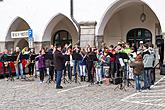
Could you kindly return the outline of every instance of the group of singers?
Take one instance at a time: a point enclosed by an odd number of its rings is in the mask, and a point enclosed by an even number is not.
[[[124,77],[128,78],[128,71],[127,69],[129,65],[129,62],[135,60],[137,55],[140,52],[141,55],[144,56],[144,54],[150,54],[145,52],[148,50],[148,46],[142,44],[141,43],[139,48],[138,48],[134,45],[131,46],[127,43],[119,42],[117,46],[110,45],[108,48],[105,43],[103,43],[101,49],[93,48],[89,45],[88,46],[84,48],[80,48],[79,45],[75,44],[73,48],[71,44],[65,44],[64,48],[60,45],[53,46],[52,44],[48,50],[45,50],[43,47],[39,52],[39,54],[35,56],[32,60],[30,56],[28,59],[26,59],[28,63],[24,66],[29,68],[28,74],[31,76],[35,75],[34,74],[34,68],[36,61],[37,63],[37,67],[40,74],[40,83],[43,83],[46,70],[46,68],[49,68],[50,81],[56,81],[56,89],[60,89],[64,88],[61,85],[62,76],[67,77],[69,81],[75,81],[76,84],[78,80],[80,77],[80,81],[86,81],[91,83],[102,84],[103,82],[103,78],[108,77],[114,78],[117,77],[121,76],[121,68],[124,63],[124,68],[126,68],[123,75]],[[4,60],[6,56],[17,56],[15,61],[13,62],[15,63],[16,77],[17,79],[21,78],[21,79],[25,78],[24,74],[24,70],[22,64],[24,54],[25,55],[29,55],[29,56],[35,55],[34,49],[30,49],[30,51],[26,46],[21,52],[19,48],[20,47],[16,47],[15,51],[9,53],[6,49],[4,52],[3,56]],[[145,72],[144,70],[144,77],[145,89],[149,88],[151,84],[152,79],[151,79],[148,67],[147,68]],[[5,66],[6,62],[5,60],[3,64],[4,74],[5,74],[6,69],[8,70],[10,79],[12,77],[11,68],[9,64]],[[108,74],[103,70],[104,66],[109,66],[109,72]],[[138,90],[142,88],[140,87],[139,89],[139,82],[136,87]],[[124,54],[123,53],[127,55],[127,57],[122,55]],[[121,57],[123,62],[120,61]],[[145,50],[142,49],[145,47]],[[74,78],[71,77],[74,76]],[[73,70],[73,75],[72,73]]]

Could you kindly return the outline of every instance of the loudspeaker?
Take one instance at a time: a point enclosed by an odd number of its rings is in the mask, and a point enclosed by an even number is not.
[[[157,35],[156,38],[156,44],[158,47],[164,44],[164,40],[162,35]]]
[[[160,68],[160,75],[165,75],[165,64],[162,64]]]

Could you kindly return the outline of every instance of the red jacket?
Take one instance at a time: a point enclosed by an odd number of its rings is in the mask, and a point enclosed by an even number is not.
[[[114,49],[110,50],[108,50],[108,52],[110,55],[110,62],[115,62],[116,58],[116,54]]]

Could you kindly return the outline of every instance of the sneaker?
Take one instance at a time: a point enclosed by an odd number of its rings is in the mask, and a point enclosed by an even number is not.
[[[149,90],[151,90],[151,88],[149,87],[146,88]]]
[[[141,90],[136,90],[136,92],[141,92]]]
[[[99,81],[97,81],[96,84],[99,84]]]
[[[103,81],[100,81],[100,84],[103,84]]]
[[[145,87],[140,88],[143,90],[144,90],[148,89]]]
[[[63,89],[63,87],[61,86],[57,87],[55,88],[57,89]]]
[[[3,79],[6,81],[8,81],[8,78]]]
[[[44,82],[40,81],[40,85],[41,84]]]

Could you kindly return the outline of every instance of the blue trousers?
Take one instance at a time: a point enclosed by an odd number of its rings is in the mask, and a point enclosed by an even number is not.
[[[144,88],[146,88],[150,87],[151,83],[151,69],[144,69]]]
[[[55,76],[57,77],[56,82],[56,87],[60,87],[61,85],[62,73],[62,69],[61,71],[57,70],[57,72]]]
[[[73,60],[74,66],[74,75],[76,79],[77,77],[77,65],[78,67],[78,72],[80,76],[80,66],[79,68],[80,61],[78,60]]]
[[[19,69],[20,71],[21,77],[23,77],[23,68],[22,63],[18,63],[15,67],[16,71],[16,76],[19,77]]]
[[[134,76],[136,86],[136,90],[140,90],[141,88],[141,83],[139,75],[138,76]]]

